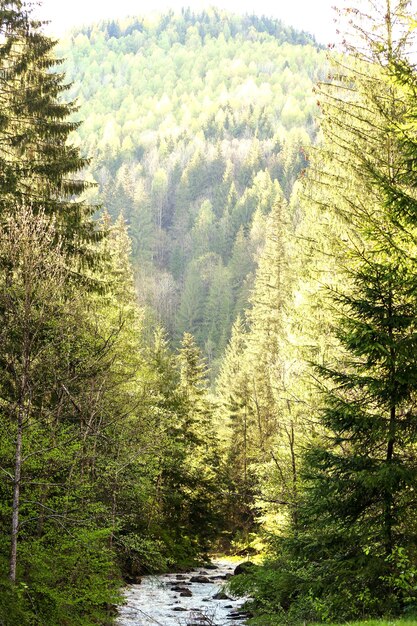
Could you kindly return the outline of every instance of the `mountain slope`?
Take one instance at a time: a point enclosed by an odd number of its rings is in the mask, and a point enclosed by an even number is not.
[[[212,10],[196,15],[187,10],[178,15],[171,13],[151,19],[133,18],[123,23],[107,22],[74,33],[61,47],[68,78],[73,81],[72,96],[79,99],[79,117],[85,121],[75,139],[94,160],[91,173],[99,185],[99,199],[114,216],[122,211],[131,228],[139,299],[150,306],[155,319],[165,326],[175,340],[185,331],[193,332],[211,362],[219,357],[226,345],[234,319],[246,306],[265,226],[265,218],[274,203],[283,196],[289,198],[295,181],[306,164],[303,148],[314,139],[315,100],[311,87],[325,66],[325,54],[308,35],[283,26],[280,22],[254,16],[241,17]]]

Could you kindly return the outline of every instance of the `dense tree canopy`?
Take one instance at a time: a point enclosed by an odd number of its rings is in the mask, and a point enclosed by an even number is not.
[[[415,503],[417,422],[415,412],[416,369],[415,234],[415,173],[412,161],[415,149],[415,123],[411,96],[415,79],[407,57],[410,36],[409,2],[369,2],[369,10],[348,10],[354,35],[347,39],[347,55],[334,60],[330,76],[318,88],[321,111],[322,144],[312,151],[302,204],[307,224],[313,216],[321,221],[320,229],[310,228],[310,238],[316,249],[306,278],[319,280],[327,296],[322,303],[334,344],[317,328],[313,375],[318,383],[308,418],[316,422],[309,435],[309,448],[301,457],[301,473],[297,497],[297,513],[272,549],[273,561],[252,578],[260,613],[275,613],[278,619],[322,621],[415,610],[415,587],[412,581],[415,570]]]
[[[184,332],[192,332],[210,364],[216,368],[230,335],[232,324],[247,304],[258,255],[261,218],[269,213],[277,197],[290,197],[295,180],[306,164],[303,150],[315,137],[314,115],[317,103],[311,88],[326,66],[324,54],[311,37],[283,26],[281,22],[253,16],[239,17],[212,9],[197,15],[188,10],[178,14],[170,13],[156,18],[132,19],[120,23],[106,22],[76,32],[60,46],[69,80],[73,81],[71,96],[77,98],[84,123],[74,139],[95,157],[90,172],[99,185],[99,199],[114,217],[121,211],[130,226],[135,272],[141,303],[150,306],[158,323],[162,323],[177,345]]]
[[[344,55],[331,52],[328,60],[312,38],[267,18],[229,15],[215,9],[99,23],[73,33],[59,46],[65,62],[54,61],[53,43],[32,18],[31,3],[2,1],[0,5],[0,559],[0,623],[9,626],[85,626],[112,624],[123,580],[134,584],[144,574],[188,567],[217,550],[268,556],[262,565],[233,580],[234,590],[253,595],[252,610],[262,623],[294,623],[415,612],[417,568],[415,494],[417,480],[416,351],[416,74],[408,53],[415,26],[407,0],[379,0],[348,9]]]

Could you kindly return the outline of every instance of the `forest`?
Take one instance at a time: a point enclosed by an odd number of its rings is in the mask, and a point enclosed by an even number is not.
[[[345,623],[370,618],[417,624],[417,74],[414,64],[416,17],[408,0],[364,0],[337,12],[340,44],[325,50],[309,35],[267,17],[233,15],[214,8],[197,14],[191,10],[91,24],[55,43],[35,18],[31,1],[0,1],[0,626],[112,626],[125,584],[138,583],[143,575],[184,570],[223,553],[251,559],[251,565],[229,582],[230,592],[248,597],[252,625]]]
[[[104,205],[115,219],[121,212],[127,222],[132,243],[132,259],[139,301],[151,314],[150,324],[162,324],[177,347],[184,332],[193,334],[215,378],[235,320],[244,313],[253,284],[258,252],[264,243],[265,220],[274,202],[283,195],[289,200],[295,182],[306,163],[304,150],[315,138],[316,99],[311,89],[326,65],[325,54],[308,35],[297,33],[275,21],[253,17],[242,18],[213,10],[199,16],[185,10],[182,15],[167,14],[157,22],[130,19],[124,24],[97,24],[60,43],[59,53],[65,60],[66,79],[72,82],[70,97],[78,100],[82,122],[74,142],[94,158],[89,171],[91,180],[99,184],[91,201]]]

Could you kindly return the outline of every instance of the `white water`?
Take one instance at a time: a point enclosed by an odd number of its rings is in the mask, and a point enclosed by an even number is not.
[[[212,597],[221,590],[225,582],[220,577],[233,573],[234,567],[229,561],[215,561],[216,570],[200,568],[181,574],[171,574],[143,577],[141,584],[129,586],[125,592],[125,604],[119,608],[118,626],[231,626],[244,624],[244,617],[236,614],[242,606],[245,600],[232,598],[229,592],[225,591],[229,599],[218,600]],[[181,597],[180,592],[171,590],[175,585],[191,590],[192,597]],[[202,583],[190,582],[190,578],[197,575],[208,577],[210,583]]]

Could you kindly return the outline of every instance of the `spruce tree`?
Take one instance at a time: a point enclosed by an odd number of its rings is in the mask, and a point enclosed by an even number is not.
[[[222,501],[230,540],[238,539],[246,543],[250,534],[255,529],[255,509],[253,504],[257,486],[256,473],[252,470],[259,458],[253,434],[256,424],[252,401],[250,373],[250,365],[247,358],[247,335],[242,319],[238,317],[232,328],[232,336],[225,351],[219,375],[216,381],[216,387],[218,426],[222,442],[222,454],[224,461],[223,473],[225,477],[226,491]]]
[[[264,466],[260,470],[260,498],[281,505],[280,515],[290,514],[295,520],[296,515],[298,480],[298,452],[300,445],[300,431],[296,416],[294,397],[290,390],[292,367],[289,355],[289,329],[288,318],[292,301],[292,274],[290,264],[290,240],[292,228],[287,203],[282,199],[275,203],[268,217],[265,246],[260,257],[253,290],[250,299],[252,306],[248,313],[250,328],[246,358],[249,366],[251,398],[256,427],[251,434],[258,449],[258,458]]]
[[[213,422],[213,404],[209,394],[207,365],[191,333],[184,333],[177,359],[180,376],[178,391],[183,400],[183,410],[180,435],[184,442],[187,453],[184,466],[184,510],[187,515],[190,532],[198,539],[200,546],[207,550],[209,546],[209,539],[216,536],[219,520],[218,505],[219,485],[217,473],[219,464],[218,444]]]
[[[0,46],[0,105],[2,111],[0,129],[0,160],[2,173],[0,177],[0,216],[16,211],[19,207],[30,206],[35,211],[43,211],[47,215],[54,215],[66,251],[78,255],[78,260],[85,263],[91,258],[91,242],[98,238],[92,215],[95,208],[88,205],[79,197],[89,186],[81,177],[81,172],[89,161],[81,156],[78,148],[67,143],[70,133],[77,129],[79,124],[69,119],[76,111],[74,104],[63,102],[63,96],[69,87],[65,84],[63,75],[56,71],[60,62],[53,57],[54,42],[42,32],[42,24],[32,18],[32,3],[4,1],[0,5],[0,31],[2,38]]]
[[[86,189],[86,184],[75,177],[87,162],[67,142],[69,135],[78,125],[66,120],[75,108],[60,101],[65,88],[62,76],[54,71],[53,42],[41,32],[41,24],[32,19],[30,2],[0,2],[0,103],[2,112],[0,127],[0,264],[3,269],[0,285],[1,351],[2,373],[0,380],[2,407],[0,426],[3,435],[1,452],[2,494],[0,559],[6,572],[5,555],[9,550],[9,594],[17,608],[9,613],[7,604],[1,603],[1,621],[8,623],[60,623],[67,619],[75,622],[85,616],[84,623],[104,617],[106,604],[115,600],[114,560],[104,544],[108,533],[98,521],[100,505],[91,490],[97,441],[102,425],[97,416],[101,398],[89,392],[103,385],[110,367],[109,348],[112,338],[103,339],[98,328],[102,326],[89,310],[91,302],[82,282],[92,281],[93,260],[97,259],[97,230],[92,219],[92,209],[76,198]],[[61,582],[71,577],[72,585],[66,588]],[[88,271],[79,278],[82,265],[90,267]],[[82,504],[82,517],[77,513],[77,502]],[[81,559],[85,563],[84,572],[77,566]],[[3,591],[7,584],[2,576],[0,586]],[[81,577],[83,581],[83,601],[80,597]],[[27,596],[19,592],[22,587],[28,590]],[[23,607],[18,619],[18,607]]]
[[[417,478],[415,389],[417,384],[416,343],[415,202],[409,157],[403,144],[407,105],[404,94],[391,75],[391,66],[398,67],[407,55],[408,2],[374,2],[369,12],[348,11],[354,18],[355,45],[348,45],[348,55],[337,61],[330,81],[320,86],[324,144],[312,154],[306,190],[307,201],[322,209],[328,220],[323,248],[336,259],[337,281],[329,290],[335,334],[340,345],[338,361],[316,364],[321,380],[320,432],[304,459],[304,487],[298,518],[287,538],[279,542],[279,576],[274,578],[277,612],[288,608],[293,616],[310,620],[351,618],[359,615],[401,611],[415,595],[411,582],[415,565],[415,540],[416,523],[414,490]],[[264,589],[263,601],[269,593]]]

